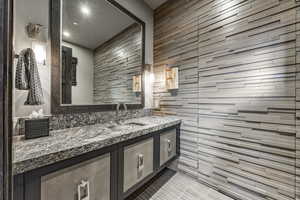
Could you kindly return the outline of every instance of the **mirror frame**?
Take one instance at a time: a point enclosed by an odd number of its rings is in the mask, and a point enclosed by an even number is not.
[[[96,112],[116,110],[118,104],[109,104],[87,105],[65,105],[61,104],[61,4],[62,0],[51,0],[50,13],[50,29],[51,51],[51,114],[64,114],[73,113]],[[141,104],[127,104],[128,109],[140,109],[144,108],[144,101],[145,103],[144,94],[144,80],[145,52],[145,22],[140,19],[121,5],[114,0],[105,0],[111,4],[122,12],[132,18],[142,26],[142,64],[141,68],[142,82],[142,90],[140,94],[141,98]]]

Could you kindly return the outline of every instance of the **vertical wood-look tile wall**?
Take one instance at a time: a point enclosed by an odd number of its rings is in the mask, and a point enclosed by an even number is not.
[[[94,76],[94,103],[102,104],[103,103],[116,103],[120,102],[131,103],[135,103],[139,104],[141,102],[140,97],[133,92],[132,84],[133,76],[141,74],[142,56],[142,30],[140,25],[135,23],[123,31],[113,38],[96,49],[94,55],[95,59]]]
[[[182,127],[180,169],[199,180],[233,197],[244,200],[292,200],[296,198],[296,190],[300,193],[296,186],[296,140],[300,151],[300,128],[296,139],[296,129],[300,123],[297,119],[300,99],[300,82],[296,81],[299,69],[297,65],[300,61],[300,36],[296,37],[299,30],[300,12],[296,0],[171,0],[155,11],[154,60],[155,79],[154,90],[154,99],[160,102],[160,112],[181,117],[184,122]],[[163,71],[166,64],[179,67],[179,80],[180,90],[171,92],[164,89]]]

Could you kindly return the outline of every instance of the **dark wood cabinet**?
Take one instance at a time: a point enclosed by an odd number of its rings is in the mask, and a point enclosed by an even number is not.
[[[164,129],[120,143],[95,151],[50,165],[27,172],[23,174],[15,175],[14,180],[14,200],[48,200],[52,199],[59,200],[77,200],[78,190],[83,183],[88,183],[90,199],[103,200],[121,200],[125,199],[136,191],[156,175],[163,169],[179,156],[179,145],[180,125]],[[171,141],[172,145],[168,146]]]

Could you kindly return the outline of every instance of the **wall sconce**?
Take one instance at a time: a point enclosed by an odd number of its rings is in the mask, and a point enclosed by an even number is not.
[[[27,34],[30,39],[37,39],[39,36],[42,30],[43,29],[44,29],[43,25],[39,24],[28,23],[25,28],[26,28]]]
[[[32,43],[32,48],[35,54],[36,60],[38,65],[46,65],[47,52],[46,48],[46,44],[42,42],[34,41]]]
[[[167,90],[171,90],[178,89],[179,88],[178,79],[178,71],[179,71],[178,67],[172,67],[172,68],[167,66],[165,69],[165,76],[166,80],[165,80],[166,88]]]
[[[133,92],[141,92],[142,90],[142,83],[141,79],[142,81],[141,75],[136,75],[134,76],[133,77]]]

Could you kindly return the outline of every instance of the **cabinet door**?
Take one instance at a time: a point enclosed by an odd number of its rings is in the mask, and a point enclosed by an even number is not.
[[[104,155],[76,165],[71,167],[60,170],[42,177],[41,182],[41,200],[86,200],[84,199],[93,200],[110,200],[110,153]],[[79,193],[81,193],[81,197],[78,198]],[[88,196],[90,198],[84,198]]]
[[[151,138],[125,147],[124,150],[124,175],[123,192],[125,192],[133,186],[142,180],[153,172],[153,146],[154,142],[153,138]]]
[[[160,167],[176,155],[176,129],[173,129],[171,130],[161,134],[160,137]]]

